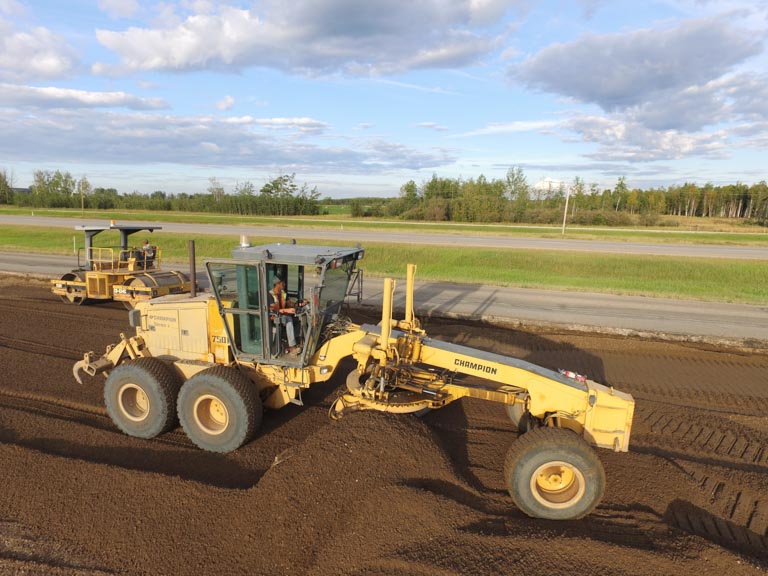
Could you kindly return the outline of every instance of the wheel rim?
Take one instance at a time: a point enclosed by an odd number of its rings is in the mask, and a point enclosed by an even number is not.
[[[134,384],[129,383],[121,387],[118,393],[118,401],[119,407],[123,415],[128,419],[134,422],[140,422],[147,418],[150,410],[150,402],[148,397],[142,388]]]
[[[570,507],[583,497],[585,490],[585,478],[579,469],[564,461],[552,461],[543,464],[537,468],[531,478],[530,484],[531,492],[538,502],[547,507],[558,509]]]
[[[194,420],[198,427],[208,434],[213,435],[217,435],[223,433],[227,428],[229,424],[229,413],[224,403],[218,397],[211,395],[203,395],[196,400],[193,409]]]

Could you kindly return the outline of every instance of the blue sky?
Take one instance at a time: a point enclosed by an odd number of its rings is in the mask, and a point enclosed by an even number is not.
[[[150,2],[138,0],[0,0],[0,166],[18,187],[30,185],[35,170],[64,170],[97,186],[117,188],[120,192],[205,192],[214,176],[230,193],[238,183],[251,182],[257,187],[282,174],[295,174],[297,182],[316,186],[322,197],[395,196],[408,179],[420,183],[433,176],[503,178],[510,167],[521,167],[531,184],[575,180],[611,188],[622,175],[631,187],[666,186],[685,182],[752,183],[768,178],[768,61],[765,48],[768,1],[718,0],[609,1],[604,0],[266,0],[253,2],[193,0]]]

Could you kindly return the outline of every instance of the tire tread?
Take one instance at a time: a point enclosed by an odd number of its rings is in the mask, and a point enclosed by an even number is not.
[[[228,452],[236,449],[251,440],[261,425],[263,414],[262,403],[253,383],[235,367],[216,365],[200,372],[193,376],[188,382],[201,378],[212,379],[215,387],[217,380],[219,384],[224,383],[231,387],[235,393],[243,403],[246,417],[246,426],[244,431],[238,436],[239,440],[237,446],[231,447],[230,445],[218,446],[214,444],[203,445],[195,440],[195,433],[190,434],[190,430],[184,427],[187,434],[198,447],[215,452]],[[181,395],[177,407],[180,420],[183,424]]]
[[[509,492],[517,506],[529,516],[572,520],[581,518],[589,514],[599,503],[604,493],[606,480],[604,469],[592,447],[581,437],[571,430],[559,428],[539,427],[521,435],[510,447],[505,458],[504,467],[504,476]],[[518,497],[513,488],[512,478],[517,468],[535,452],[548,446],[568,452],[579,454],[589,462],[595,463],[591,471],[597,473],[593,479],[590,474],[585,474],[585,480],[588,484],[587,491],[596,489],[594,500],[586,509],[569,514],[562,511],[552,511],[551,515],[545,516],[536,513],[526,500],[528,496]],[[591,479],[594,485],[589,485]]]
[[[161,417],[156,426],[152,426],[149,431],[140,433],[127,427],[117,419],[112,417],[114,423],[126,434],[143,438],[151,438],[173,429],[177,423],[176,412],[174,408],[180,387],[180,380],[173,368],[160,359],[151,357],[140,357],[121,364],[112,370],[105,386],[105,402],[111,417],[114,410],[120,410],[113,406],[106,388],[109,384],[110,379],[123,373],[130,373],[138,371],[141,377],[134,376],[133,378],[143,380],[145,384],[151,387],[156,385],[165,405],[159,408]]]

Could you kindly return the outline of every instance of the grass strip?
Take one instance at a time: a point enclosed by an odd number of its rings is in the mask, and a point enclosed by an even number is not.
[[[764,304],[768,301],[768,267],[762,261],[584,253],[535,250],[491,249],[373,243],[365,246],[366,256],[363,265],[366,275],[402,278],[405,273],[405,263],[412,262],[418,265],[417,280],[422,281],[439,281],[527,288],[538,288],[737,303]],[[83,248],[83,233],[59,228],[32,228],[24,226],[6,226],[0,229],[0,250],[73,255],[73,246]],[[162,255],[167,264],[175,263],[176,267],[186,266],[189,240],[195,239],[197,259],[227,258],[240,240],[229,235],[206,235],[197,237],[159,232],[149,236],[162,250]],[[104,232],[97,237],[97,246],[118,246],[120,236],[115,232]],[[282,241],[286,238],[249,237],[253,245]],[[350,246],[354,243],[318,241],[315,243]],[[137,244],[145,236],[140,234],[136,236]]]

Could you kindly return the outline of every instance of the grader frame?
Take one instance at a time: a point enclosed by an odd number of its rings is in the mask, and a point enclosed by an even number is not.
[[[363,255],[362,249],[273,244],[259,247],[241,246],[233,251],[233,259],[206,262],[212,293],[167,296],[140,303],[128,315],[137,335],[125,336],[98,358],[90,351],[73,369],[74,375],[106,373],[105,402],[115,424],[127,434],[149,439],[175,426],[178,420],[193,443],[206,450],[229,453],[249,441],[261,423],[263,408],[278,409],[290,403],[303,405],[302,391],[331,378],[344,359],[352,357],[357,365],[346,377],[346,389],[329,409],[334,420],[353,411],[372,410],[394,413],[419,413],[439,409],[464,397],[476,398],[502,404],[521,437],[510,448],[504,463],[504,478],[513,501],[524,513],[537,518],[576,519],[591,512],[603,496],[606,474],[592,446],[627,452],[634,408],[632,396],[567,371],[558,372],[515,358],[430,339],[414,314],[414,266],[408,265],[404,320],[392,320],[395,280],[385,279],[381,323],[356,325],[341,316],[341,302],[349,296],[349,287],[362,281],[356,266]],[[288,354],[280,344],[281,326],[269,309],[268,288],[274,275],[288,276],[288,290],[296,297],[311,302],[300,330],[303,346],[298,354]]]

